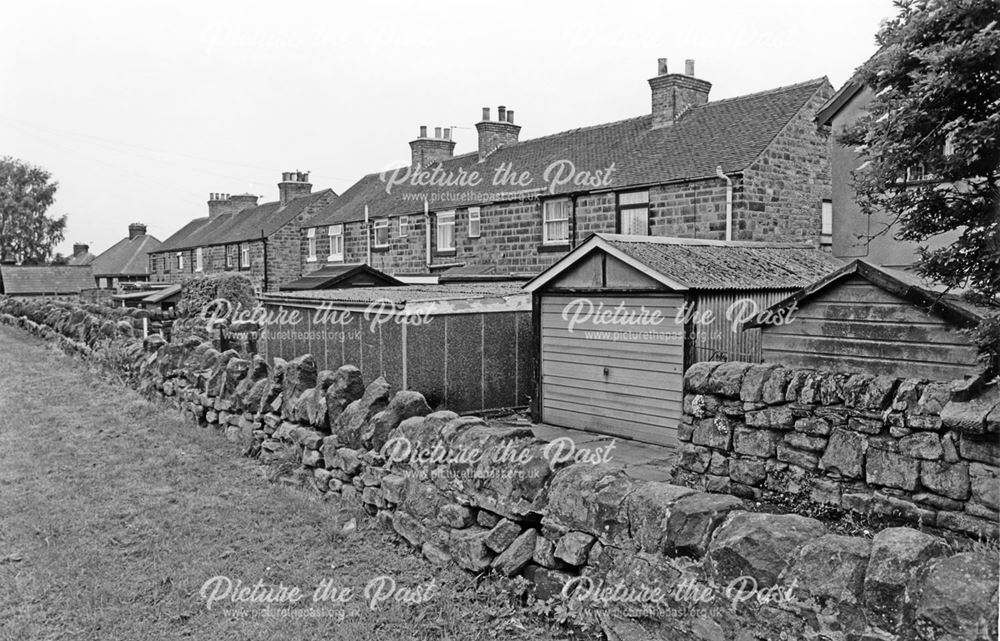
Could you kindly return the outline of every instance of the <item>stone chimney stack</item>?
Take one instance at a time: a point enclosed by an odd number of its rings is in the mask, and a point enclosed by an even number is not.
[[[427,136],[427,126],[420,126],[418,138],[410,142],[411,152],[411,167],[418,165],[424,167],[453,157],[454,150],[456,143],[451,137],[451,128],[436,127],[432,138]]]
[[[514,124],[514,110],[509,110],[504,106],[498,106],[498,118],[495,122],[490,119],[490,107],[483,107],[482,121],[476,124],[479,141],[479,159],[482,160],[499,148],[517,143],[521,127]]]
[[[258,197],[250,194],[245,194],[231,195],[227,193],[222,193],[212,192],[208,201],[209,213],[209,217],[213,218],[224,214],[237,213],[243,210],[257,205]]]
[[[73,246],[73,257],[81,256],[89,252],[89,245],[84,243],[75,243]]]
[[[229,201],[234,211],[239,212],[252,207],[256,207],[258,203],[258,196],[247,193],[242,194],[230,195]]]
[[[309,172],[304,172],[294,171],[294,172],[282,172],[282,181],[278,184],[280,199],[280,205],[284,206],[296,198],[310,194],[312,185],[309,182]]]
[[[667,59],[661,57],[658,61],[658,75],[648,81],[651,89],[653,124],[654,129],[672,125],[680,115],[689,108],[707,103],[712,83],[694,77],[694,60],[689,59],[685,61],[685,74],[672,74],[668,72]]]
[[[141,223],[133,223],[128,226],[129,238],[131,240],[139,236],[142,236],[146,234],[146,226]]]

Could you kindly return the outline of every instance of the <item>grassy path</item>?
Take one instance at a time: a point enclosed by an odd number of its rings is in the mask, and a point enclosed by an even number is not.
[[[51,346],[13,328],[0,325],[0,639],[361,639],[548,639],[548,633],[513,607],[490,581],[477,587],[471,578],[455,570],[435,568],[376,527],[375,522],[305,491],[267,483],[263,468],[239,456],[238,448],[214,433],[183,422],[178,413],[101,379]],[[299,588],[305,597],[294,606],[217,602],[209,610],[200,593],[205,582],[214,577]],[[343,596],[345,603],[312,602],[313,590],[324,581]],[[387,577],[376,584],[385,600],[371,609],[363,590],[381,576]],[[418,588],[409,595],[424,602],[414,605],[396,602],[406,588]],[[356,515],[358,527],[346,533],[342,525]]]

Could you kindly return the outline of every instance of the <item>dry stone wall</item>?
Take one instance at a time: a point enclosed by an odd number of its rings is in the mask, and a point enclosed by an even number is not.
[[[1000,501],[1000,395],[995,384],[971,391],[966,384],[792,369],[769,364],[702,362],[691,367],[685,375],[684,417],[678,435],[684,443],[676,480],[683,484],[758,499],[770,492],[799,496],[821,505],[832,505],[859,513],[885,515],[978,537],[997,538]]]
[[[269,362],[260,357],[218,347],[191,330],[169,343],[157,335],[140,340],[122,324],[111,327],[89,319],[96,315],[67,305],[0,298],[0,321],[57,342],[67,352],[110,367],[141,392],[171,404],[192,418],[192,425],[215,430],[276,471],[284,471],[283,482],[305,486],[360,506],[434,564],[455,564],[471,572],[523,576],[539,599],[550,598],[622,638],[761,639],[794,638],[859,639],[995,639],[998,566],[988,550],[958,551],[943,538],[906,527],[885,529],[871,538],[837,535],[820,521],[800,515],[752,512],[737,496],[630,478],[618,465],[556,460],[550,445],[535,438],[528,428],[491,426],[479,418],[432,410],[418,392],[394,389],[384,378],[367,381],[358,369],[347,365],[333,372],[318,370],[311,355]],[[715,398],[739,397],[746,371],[733,383],[711,368],[705,374]],[[712,436],[711,454],[729,452],[730,436]]]

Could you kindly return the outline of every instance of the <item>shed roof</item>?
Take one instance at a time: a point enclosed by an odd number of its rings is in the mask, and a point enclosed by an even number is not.
[[[823,291],[852,276],[858,276],[876,286],[935,314],[947,321],[961,327],[971,327],[987,317],[1000,316],[1000,306],[985,306],[975,304],[958,295],[951,293],[942,285],[922,278],[913,272],[880,266],[858,259],[819,279],[772,306],[770,310],[780,310],[794,305],[799,306]],[[765,325],[751,320],[744,327],[749,328]]]
[[[343,265],[331,265],[325,266],[298,279],[282,285],[280,289],[284,291],[323,290],[363,286],[405,286],[405,284],[395,278],[365,264],[345,264]],[[368,285],[357,285],[358,279]]]
[[[130,238],[126,237],[96,257],[91,264],[94,276],[140,275],[147,274],[149,270],[148,253],[157,249],[161,244],[159,240],[152,236],[145,234]]]
[[[211,218],[205,217],[192,220],[165,241],[153,252],[175,251],[207,246],[248,241],[269,236],[289,222],[309,207],[321,202],[325,199],[336,199],[336,193],[331,189],[327,189],[296,198],[282,206],[279,201],[268,202],[233,213],[225,213]]]
[[[2,265],[0,269],[0,293],[11,295],[38,295],[77,294],[83,290],[95,288],[95,280],[90,265],[76,266],[24,266]]]
[[[596,249],[606,251],[674,290],[744,290],[787,289],[804,286],[837,269],[842,263],[834,257],[807,244],[752,242],[730,242],[696,239],[605,234],[594,234],[578,247],[525,285],[530,292],[539,289],[577,261]]]
[[[354,305],[363,305],[375,302],[386,301],[402,306],[408,303],[418,303],[440,301],[452,301],[515,296],[524,294],[520,282],[491,282],[489,283],[455,283],[432,285],[407,285],[396,287],[364,287],[343,289],[288,292],[273,292],[262,294],[262,300],[269,302],[283,302],[304,301],[309,302],[328,301]]]
[[[557,133],[501,147],[481,162],[477,152],[463,154],[439,163],[444,174],[477,172],[482,181],[476,186],[447,187],[396,185],[387,193],[387,184],[378,173],[366,175],[344,192],[335,203],[322,207],[304,226],[322,226],[364,220],[364,206],[368,205],[371,218],[418,213],[423,210],[423,197],[442,191],[457,192],[459,197],[435,208],[439,209],[514,200],[543,191],[545,169],[559,161],[571,161],[576,172],[593,172],[615,165],[610,188],[617,189],[694,179],[715,178],[718,165],[728,173],[739,172],[752,164],[774,138],[819,89],[829,84],[825,77],[797,84],[691,107],[672,126],[653,129],[651,115]],[[511,190],[493,185],[493,175],[503,164],[519,173],[528,171],[534,180],[527,189]],[[570,183],[554,187],[551,193],[560,194],[591,190]]]

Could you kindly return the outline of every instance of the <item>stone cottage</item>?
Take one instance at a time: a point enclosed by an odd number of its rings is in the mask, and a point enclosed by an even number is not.
[[[834,92],[825,77],[737,98],[709,101],[711,83],[695,76],[693,61],[687,60],[684,73],[669,73],[666,59],[659,60],[658,74],[650,80],[651,111],[634,118],[521,141],[513,110],[500,106],[495,115],[484,107],[478,130],[478,150],[456,156],[450,129],[420,127],[419,136],[411,142],[411,166],[364,176],[338,199],[321,208],[302,228],[302,264],[306,273],[328,264],[363,263],[393,275],[435,272],[458,267],[490,266],[496,274],[534,274],[549,266],[593,233],[616,233],[726,240],[822,243],[821,213],[830,196],[827,131],[815,123],[816,112]]]
[[[304,221],[322,208],[335,202],[338,194],[328,189],[313,194],[308,172],[283,172],[278,200],[258,205],[258,197],[250,194],[235,195],[212,193],[208,202],[208,216],[192,220],[163,242],[156,250],[149,253],[149,269],[152,281],[179,282],[196,276],[228,272],[241,272],[249,278],[258,292],[277,290],[279,285],[298,278],[302,272],[299,251],[299,227]]]

